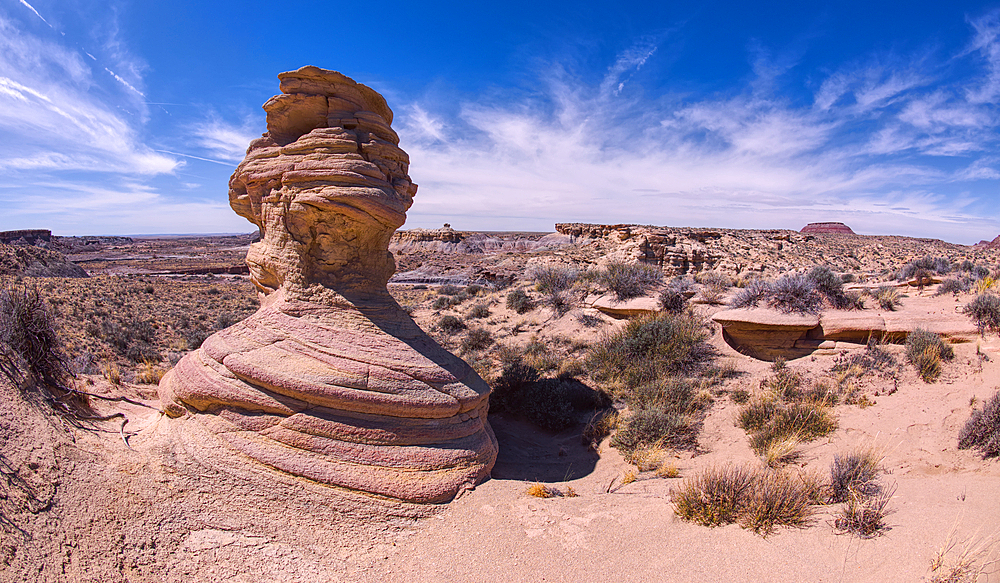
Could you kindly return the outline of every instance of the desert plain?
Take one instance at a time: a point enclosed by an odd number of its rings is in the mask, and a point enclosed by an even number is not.
[[[90,419],[61,414],[33,376],[6,361],[0,412],[0,580],[11,581],[983,581],[995,579],[1000,508],[1000,461],[975,448],[959,448],[959,434],[1000,387],[1000,338],[988,327],[982,330],[962,309],[990,287],[1000,258],[992,245],[962,246],[935,240],[831,233],[562,224],[553,233],[476,233],[443,229],[398,231],[389,242],[398,268],[388,286],[394,300],[436,341],[461,357],[495,388],[489,418],[500,452],[489,478],[445,504],[413,504],[332,487],[267,468],[211,446],[203,428],[165,417],[156,386],[166,371],[211,334],[250,316],[258,304],[242,260],[254,235],[155,239],[50,238],[44,245],[4,244],[5,286],[35,288],[53,318],[73,389],[85,393]],[[631,325],[670,311],[662,298],[672,289],[701,339],[696,357],[658,382],[686,394],[681,420],[657,440],[629,434],[629,418],[674,397],[662,391],[642,397],[602,365],[598,349]],[[737,517],[712,527],[680,514],[681,494],[708,472],[725,468],[784,475],[813,494],[793,525]],[[760,324],[741,328],[725,317],[742,290],[826,266],[860,304],[847,311],[826,305],[805,315],[770,310],[776,317],[817,318],[821,335]],[[755,402],[792,406],[803,393],[815,394],[832,425],[814,436],[802,434],[772,450],[753,447],[753,433],[741,419]],[[873,455],[872,494],[883,501],[873,531],[852,529],[844,519],[850,502],[832,495],[832,465],[857,451]],[[952,351],[926,379],[907,357],[907,334],[918,328],[933,331]],[[605,275],[609,266],[644,264],[659,273],[635,298],[617,300]],[[512,403],[511,393],[527,400],[543,387],[564,386],[577,403],[556,417]],[[926,257],[947,259],[948,268],[901,278],[900,270]],[[52,277],[66,273],[62,261],[84,268],[87,277]],[[877,291],[892,287],[896,303],[880,306]],[[535,373],[512,381],[512,363]],[[946,279],[967,282],[943,293]],[[498,386],[509,396],[495,405]]]

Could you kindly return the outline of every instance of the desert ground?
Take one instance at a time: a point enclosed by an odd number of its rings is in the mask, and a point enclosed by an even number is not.
[[[915,238],[611,225],[559,225],[555,233],[470,233],[448,229],[399,231],[390,243],[398,270],[388,290],[422,328],[468,363],[498,391],[522,390],[520,400],[553,385],[592,399],[561,414],[520,405],[513,396],[491,405],[489,420],[500,446],[491,478],[446,505],[407,504],[327,487],[240,459],[163,415],[155,386],[168,369],[207,337],[257,311],[257,297],[242,263],[252,236],[52,241],[45,253],[4,248],[4,289],[35,288],[53,317],[73,389],[90,395],[83,407],[90,419],[59,413],[41,383],[12,358],[5,359],[0,384],[0,580],[7,581],[874,581],[988,581],[1000,577],[1000,460],[974,447],[959,449],[959,436],[973,412],[983,409],[1000,386],[1000,337],[989,326],[981,330],[962,308],[991,291],[1000,263],[998,250]],[[870,326],[789,341],[770,327],[739,336],[720,325],[744,289],[818,266],[827,267],[864,309],[821,307],[823,321],[881,321],[881,333],[872,335]],[[743,516],[712,527],[681,516],[680,501],[711,470],[752,470],[755,481],[778,475],[809,498],[791,525]],[[679,315],[701,339],[690,361],[655,379],[658,393],[608,370],[597,354],[613,338],[668,311],[661,299],[672,289],[684,299]],[[757,448],[744,417],[753,405],[812,406],[829,427]],[[653,439],[627,440],[631,420],[673,398],[674,390],[685,393],[670,430]],[[661,274],[636,297],[618,300],[608,285],[608,265],[646,265]],[[836,497],[831,467],[851,454],[874,460],[868,482]],[[907,334],[926,328],[952,352],[919,371],[908,356]],[[901,268],[924,257],[946,259],[947,267],[898,278]],[[89,277],[52,277],[43,270],[64,260],[84,268]],[[530,369],[536,376],[517,382],[512,371]],[[895,300],[883,305],[878,296],[891,286]]]

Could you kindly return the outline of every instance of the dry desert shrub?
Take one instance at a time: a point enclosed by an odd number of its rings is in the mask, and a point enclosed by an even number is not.
[[[610,400],[604,393],[594,390],[576,379],[566,378],[541,378],[538,371],[517,357],[505,365],[501,374],[493,384],[494,389],[490,396],[490,411],[503,412],[522,417],[540,427],[556,431],[565,429],[579,423],[581,414],[610,407]]]
[[[786,367],[781,367],[770,377],[761,382],[763,393],[742,406],[737,415],[737,424],[749,434],[751,448],[771,465],[794,459],[796,445],[828,434],[836,429],[837,424],[830,407],[835,401],[835,395],[822,384],[810,384],[806,388],[804,378],[798,373]]]
[[[881,465],[884,455],[873,447],[860,447],[846,454],[836,454],[830,470],[829,501],[833,503],[847,502],[852,495],[869,496],[874,496],[880,491],[881,487],[878,482],[878,476],[881,470]]]
[[[568,289],[575,283],[579,276],[579,271],[571,267],[547,265],[548,266],[537,266],[529,270],[526,276],[535,283],[535,287],[538,292],[549,295],[557,294]]]
[[[934,295],[937,296],[944,295],[950,293],[955,295],[969,291],[969,284],[957,278],[948,278],[941,281],[936,290]]]
[[[535,482],[528,487],[527,492],[528,495],[539,498],[550,498],[559,496],[559,492],[555,489],[547,486],[538,482]]]
[[[834,522],[835,528],[840,532],[852,534],[865,539],[875,537],[888,528],[885,518],[889,512],[888,505],[895,492],[895,486],[893,486],[870,496],[855,492],[851,492],[846,503],[842,508]]]
[[[627,455],[640,448],[652,446],[656,444],[665,445],[676,448],[691,447],[694,443],[696,435],[691,419],[686,415],[652,409],[640,409],[618,423],[618,428],[611,440],[611,445],[623,451]]]
[[[928,255],[924,257],[912,260],[901,268],[898,273],[896,279],[901,280],[909,279],[918,275],[922,271],[927,273],[944,274],[951,272],[952,268],[952,263],[948,258],[942,257],[933,257]]]
[[[461,343],[460,348],[463,353],[480,351],[485,349],[493,344],[493,338],[491,334],[487,329],[477,327],[475,328],[470,328]]]
[[[453,334],[466,328],[466,327],[460,318],[452,315],[444,315],[437,322],[437,327],[441,330],[449,334]]]
[[[681,486],[672,492],[672,502],[676,513],[683,519],[707,526],[716,526],[734,523],[765,537],[779,526],[803,527],[809,524],[817,498],[816,485],[813,481],[801,479],[786,472],[767,468],[758,469],[730,464],[719,468],[711,468],[684,481]]]
[[[136,376],[136,382],[142,384],[149,384],[154,385],[158,384],[166,372],[165,370],[156,368],[154,363],[152,361],[148,361],[143,364],[143,368],[141,370]]]
[[[954,349],[942,340],[938,334],[918,328],[907,334],[906,345],[906,357],[909,362],[914,365],[922,379],[926,382],[932,382],[940,376],[942,368],[942,360],[951,360],[954,356]]]
[[[975,448],[980,451],[984,458],[1000,456],[1000,391],[997,391],[985,404],[983,408],[974,410],[960,432],[958,448],[963,449]]]
[[[631,320],[621,331],[601,337],[591,348],[587,356],[586,363],[592,376],[599,381],[608,381],[626,390],[663,378],[669,375],[691,370],[711,355],[706,341],[707,335],[704,322],[692,315],[661,312],[655,315],[641,317]]]
[[[627,263],[620,261],[610,261],[603,267],[589,274],[590,278],[613,294],[618,302],[642,296],[661,283],[663,278],[662,271],[657,267],[643,263]]]
[[[659,304],[662,310],[674,313],[680,313],[684,311],[687,306],[688,298],[694,294],[694,281],[685,277],[677,277],[670,282],[661,293],[659,297]]]
[[[533,306],[531,299],[523,289],[518,288],[510,291],[506,297],[506,305],[508,309],[512,309],[519,314],[523,314],[531,310]]]
[[[490,314],[489,306],[485,303],[477,303],[472,306],[468,313],[467,317],[471,319],[475,319],[488,318]]]
[[[987,330],[995,332],[1000,332],[1000,297],[993,293],[980,293],[970,302],[962,308],[962,312],[971,317],[977,326],[981,335]]]
[[[61,387],[70,376],[66,357],[64,356],[55,320],[36,287],[25,283],[8,281],[0,287],[0,368],[6,376],[16,383],[20,383],[18,371],[26,371],[29,381],[48,387]]]

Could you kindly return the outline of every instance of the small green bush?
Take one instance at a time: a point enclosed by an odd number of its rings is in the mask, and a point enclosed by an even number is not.
[[[508,309],[512,309],[519,314],[523,314],[532,309],[532,302],[530,298],[523,289],[518,288],[507,293],[506,300],[506,305]]]
[[[458,294],[462,291],[460,287],[450,284],[446,284],[438,287],[438,292],[440,295],[453,296]]]
[[[632,320],[620,331],[600,338],[588,351],[586,363],[594,379],[601,381],[611,381],[629,389],[653,382],[672,373],[690,370],[697,364],[708,358],[710,350],[706,342],[707,334],[703,322],[693,315],[662,312],[656,315],[640,317]]]
[[[974,410],[959,434],[959,449],[975,448],[979,450],[984,457],[1000,457],[1000,390],[991,397],[982,409]]]
[[[979,329],[980,334],[983,334],[987,329],[995,332],[1000,332],[1000,297],[992,293],[983,293],[978,295],[962,309],[963,313],[970,316]]]
[[[466,287],[464,291],[470,296],[475,296],[480,294],[484,289],[482,285],[476,284],[471,284]]]

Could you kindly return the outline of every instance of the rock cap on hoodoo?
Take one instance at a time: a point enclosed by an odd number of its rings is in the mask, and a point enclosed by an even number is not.
[[[818,222],[816,223],[810,223],[801,229],[800,233],[825,234],[855,234],[853,230],[848,226],[841,222]]]

